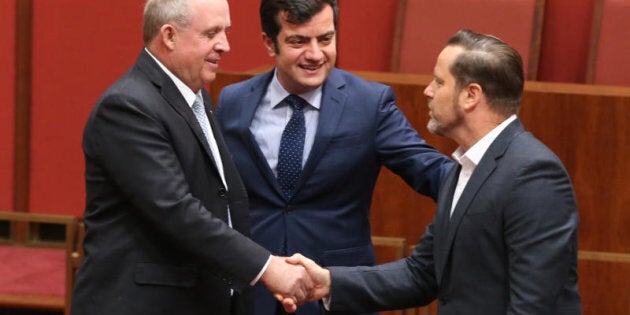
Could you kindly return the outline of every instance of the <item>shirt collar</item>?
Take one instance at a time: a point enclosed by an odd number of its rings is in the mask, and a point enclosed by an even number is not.
[[[165,73],[169,76],[180,92],[186,101],[189,106],[192,106],[196,98],[199,98],[203,105],[203,99],[201,95],[201,90],[196,93],[191,89],[182,81],[176,76],[153,55],[149,50],[145,48],[145,50],[156,62]]]
[[[268,92],[270,103],[275,109],[290,93],[282,86],[277,78],[277,68],[274,72],[272,80],[269,85]],[[309,105],[319,110],[322,96],[322,86],[320,86],[313,90],[303,94],[299,94],[300,97],[307,101]]]
[[[452,156],[458,163],[464,167],[471,163],[473,167],[479,164],[480,160],[493,142],[504,129],[513,121],[518,117],[513,114],[479,140],[466,152],[462,152],[463,148],[459,147],[453,152]]]

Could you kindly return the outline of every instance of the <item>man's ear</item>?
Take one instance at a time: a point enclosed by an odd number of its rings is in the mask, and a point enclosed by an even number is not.
[[[475,109],[481,102],[484,96],[482,87],[476,83],[470,83],[464,88],[462,90],[460,94],[460,102],[462,105],[463,109],[467,111],[471,111]]]
[[[164,24],[160,29],[160,37],[163,44],[171,50],[174,50],[177,39],[178,32],[176,28],[172,25],[168,24]]]
[[[262,35],[262,37],[263,43],[270,57],[275,57],[276,53],[276,47],[274,42],[267,34],[263,32]]]

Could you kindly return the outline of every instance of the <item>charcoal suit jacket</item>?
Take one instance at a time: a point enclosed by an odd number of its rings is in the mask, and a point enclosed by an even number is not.
[[[250,226],[246,191],[232,161],[213,116],[211,100],[207,92],[203,91],[205,105],[223,163],[227,187],[223,183],[204,135],[191,109],[173,82],[144,49],[132,68],[110,87],[101,97],[92,111],[85,127],[83,137],[87,202],[84,217],[87,232],[84,245],[85,257],[78,273],[72,301],[72,315],[109,314],[113,315],[134,314],[251,314],[251,298],[249,284],[261,270],[270,255],[268,251],[248,238]],[[228,205],[233,228],[228,225]]]
[[[505,128],[487,150],[463,191],[450,220],[449,216],[454,191],[460,167],[455,167],[447,178],[439,194],[437,213],[410,257],[395,262],[374,267],[330,268],[332,276],[332,310],[359,310],[396,309],[427,304],[437,297],[439,315],[491,315],[520,314],[581,315],[581,302],[577,284],[577,241],[578,213],[573,189],[568,175],[560,160],[544,145],[523,129],[520,121],[516,120]]]

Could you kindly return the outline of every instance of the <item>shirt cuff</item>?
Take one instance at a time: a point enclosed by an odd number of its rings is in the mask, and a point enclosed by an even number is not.
[[[272,256],[270,255],[264,266],[263,266],[261,270],[255,278],[250,282],[250,286],[254,286],[262,276],[268,267]]]
[[[322,298],[322,303],[326,311],[330,311],[331,298],[330,294],[329,296],[325,297]]]

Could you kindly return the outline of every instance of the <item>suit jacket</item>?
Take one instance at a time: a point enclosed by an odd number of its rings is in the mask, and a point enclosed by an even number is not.
[[[318,123],[314,143],[296,187],[296,193],[292,199],[286,199],[256,140],[249,129],[257,107],[265,93],[273,75],[272,71],[224,88],[220,94],[218,115],[226,140],[250,196],[253,239],[275,254],[288,255],[299,252],[325,266],[338,265],[373,265],[375,260],[371,239],[369,213],[373,190],[380,168],[384,165],[400,176],[414,189],[435,198],[441,182],[452,166],[452,161],[427,144],[418,134],[395,105],[395,97],[391,88],[381,84],[366,81],[345,71],[333,69],[324,84]],[[265,288],[257,292],[256,311],[262,315],[268,315],[276,302]],[[319,306],[315,303],[298,308],[298,314],[320,314]]]
[[[249,233],[248,201],[246,193],[211,112],[207,110],[222,158],[228,188],[223,185],[207,142],[190,107],[172,81],[144,49],[134,66],[102,95],[90,115],[83,133],[87,202],[84,216],[87,232],[84,245],[85,257],[78,273],[72,303],[72,314],[232,314],[252,303],[246,289],[263,267],[270,253],[246,237]],[[204,91],[206,109],[212,108],[209,95]],[[227,225],[228,205],[234,229]],[[237,297],[231,298],[229,289],[236,289]],[[244,309],[241,314],[251,314],[251,310]]]
[[[437,213],[410,257],[393,263],[370,268],[332,268],[332,309],[350,309],[354,310],[403,308],[427,304],[437,297],[439,301],[438,313],[442,315],[467,314],[501,315],[505,314],[570,315],[581,314],[581,304],[577,286],[577,238],[578,216],[574,193],[569,177],[560,160],[545,146],[524,130],[517,119],[503,131],[489,148],[474,171],[449,220],[452,199],[459,171],[457,166],[446,179],[439,196]]]

